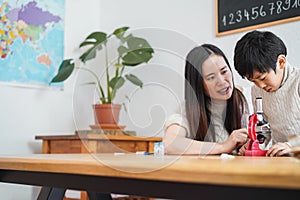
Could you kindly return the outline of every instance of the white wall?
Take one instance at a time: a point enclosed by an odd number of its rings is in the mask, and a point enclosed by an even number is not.
[[[135,34],[147,37],[150,43],[154,46],[156,54],[149,64],[134,68],[132,72],[140,77],[144,82],[145,86],[144,90],[138,90],[129,84],[121,91],[116,100],[122,102],[124,98],[122,94],[126,93],[133,98],[129,106],[129,113],[122,112],[120,123],[126,125],[128,130],[136,130],[139,135],[150,136],[154,135],[161,136],[163,120],[168,114],[172,113],[183,98],[183,84],[184,58],[187,52],[196,44],[209,43],[215,44],[222,48],[232,64],[234,43],[245,33],[239,33],[221,37],[215,37],[215,14],[214,1],[210,0],[201,1],[195,0],[153,0],[149,1],[133,0],[66,0],[65,39],[65,57],[78,56],[78,45],[87,34],[97,29],[109,32],[120,26],[127,25],[134,29]],[[35,135],[50,134],[73,133],[76,128],[87,128],[93,121],[91,108],[92,90],[79,88],[76,80],[77,76],[74,76],[66,82],[64,91],[18,88],[0,85],[0,94],[1,98],[0,111],[1,136],[0,149],[1,154],[26,153],[41,153],[41,142],[34,139]],[[288,48],[288,59],[291,64],[300,67],[300,60],[296,58],[300,45],[300,21],[263,28],[272,31],[284,40]],[[2,199],[11,200],[26,200],[35,199],[38,189],[30,186],[23,186],[7,184],[0,184],[0,195]],[[238,84],[246,87],[250,84],[242,79],[235,72],[235,79]]]
[[[0,154],[31,153],[41,153],[41,141],[35,141],[35,135],[68,134],[74,133],[76,125],[73,118],[73,84],[71,80],[66,82],[64,91],[48,89],[34,89],[15,87],[0,85],[0,119],[1,131]],[[80,41],[87,36],[87,32],[99,27],[99,18],[100,2],[96,0],[66,0],[65,31],[65,56],[69,57],[77,54],[76,49]],[[0,183],[0,195],[1,199],[12,200],[26,200],[35,199],[39,188],[33,188],[30,186],[26,186]]]

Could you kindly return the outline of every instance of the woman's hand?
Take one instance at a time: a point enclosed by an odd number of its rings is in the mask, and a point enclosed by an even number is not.
[[[235,149],[242,146],[247,142],[248,138],[248,134],[247,129],[243,128],[242,129],[238,129],[233,131],[230,135],[226,142],[224,143],[223,144],[224,152],[230,153]]]
[[[272,146],[271,147],[266,154],[266,156],[274,157],[275,156],[282,156],[287,154],[291,152],[291,147],[286,143],[278,143]]]
[[[238,152],[239,157],[240,156],[243,156],[247,147],[249,141],[248,141],[243,145],[241,146]]]

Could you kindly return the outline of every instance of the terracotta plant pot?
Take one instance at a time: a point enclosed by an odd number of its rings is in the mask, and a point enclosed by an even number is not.
[[[118,125],[119,120],[119,116],[121,108],[121,105],[119,104],[94,104],[93,106],[94,112],[95,124],[99,125],[103,124],[108,125]]]

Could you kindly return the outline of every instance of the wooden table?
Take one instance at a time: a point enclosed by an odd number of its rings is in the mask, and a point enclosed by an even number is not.
[[[96,191],[106,193],[132,194],[134,195],[176,199],[207,199],[211,200],[218,199],[252,199],[281,199],[291,199],[300,195],[300,160],[293,157],[236,157],[232,159],[221,159],[220,156],[209,156],[205,157],[191,156],[166,156],[163,158],[157,158],[152,155],[147,156],[132,154],[119,155],[109,154],[37,154],[33,155],[20,155],[0,156],[0,181],[3,182],[24,184],[44,186],[47,190],[42,190],[39,196],[38,200],[55,200],[60,199],[59,192],[69,189],[85,190],[92,193]]]
[[[48,135],[34,137],[39,140],[40,138],[42,141],[42,153],[48,154],[69,153],[104,153],[127,152],[132,152],[143,151],[153,153],[154,147],[154,143],[162,141],[162,138],[158,137],[141,137],[125,135],[119,131],[109,130],[105,131],[111,134],[103,134],[103,130],[98,133],[98,130],[82,130],[80,131],[76,131],[77,134],[67,135],[58,135],[53,136]],[[86,192],[81,192],[80,200],[88,200]],[[143,198],[148,200],[151,198]],[[126,199],[132,199],[131,197]]]

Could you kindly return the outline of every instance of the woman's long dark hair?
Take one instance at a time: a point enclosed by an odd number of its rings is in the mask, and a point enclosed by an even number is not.
[[[204,141],[206,135],[209,129],[209,125],[211,121],[211,115],[209,107],[211,102],[211,98],[205,94],[204,83],[202,75],[202,65],[205,60],[212,54],[221,55],[232,72],[228,60],[223,52],[217,47],[211,44],[204,44],[191,50],[187,56],[185,68],[185,103],[187,119],[189,124],[190,133],[190,137],[196,140]],[[234,81],[233,84],[233,92],[231,97],[227,100],[227,104],[225,120],[224,127],[230,135],[233,130],[241,128],[241,121],[243,113],[246,108],[244,108],[247,102],[242,92],[234,87]]]

